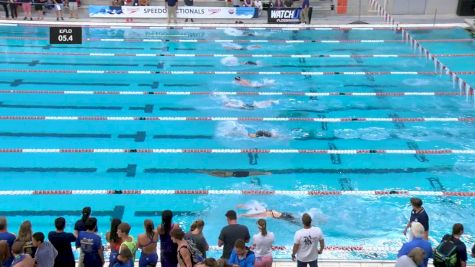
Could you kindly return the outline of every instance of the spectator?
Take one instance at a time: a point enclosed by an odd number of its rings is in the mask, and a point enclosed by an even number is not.
[[[13,19],[14,19],[18,18],[17,5],[17,1],[15,0],[4,0],[9,3],[8,5],[10,9],[11,13],[12,20]]]
[[[118,227],[121,223],[121,219],[114,218],[111,222],[111,224],[110,231],[106,233],[106,240],[109,242],[110,246],[109,267],[113,267],[117,259],[118,253],[119,255],[119,250],[122,243],[122,241],[119,237],[117,233]]]
[[[203,235],[204,221],[202,220],[197,220],[191,225],[190,230],[185,236],[186,239],[189,239],[193,241],[197,248],[201,253],[204,259],[205,257],[206,259],[206,253],[209,249],[209,246],[204,236]]]
[[[304,0],[302,1],[301,18],[301,23],[309,24],[310,20],[309,16],[310,4],[309,0]]]
[[[49,241],[45,241],[45,237],[43,233],[41,232],[37,232],[33,234],[33,245],[37,248],[34,259],[36,263],[36,267],[50,267],[54,266],[55,260],[58,254],[57,250],[55,248]]]
[[[73,18],[78,19],[78,5],[77,0],[67,0],[66,4],[67,4],[69,8],[69,12],[70,18]]]
[[[169,23],[170,25],[172,17],[174,20],[175,25],[177,22],[177,14],[176,14],[178,6],[178,0],[165,0],[166,2],[165,9],[166,7],[168,18],[168,25]]]
[[[237,216],[235,210],[228,210],[225,215],[226,216],[228,225],[222,228],[219,236],[218,245],[219,247],[224,246],[223,249],[222,258],[227,260],[230,256],[234,245],[237,240],[240,239],[244,240],[244,242],[249,242],[250,236],[248,228],[245,226],[237,223]]]
[[[176,267],[178,263],[177,254],[177,245],[173,242],[171,238],[170,233],[173,229],[178,229],[180,225],[172,223],[173,213],[169,210],[164,210],[162,213],[162,220],[161,225],[157,226],[157,231],[160,237],[160,257],[161,267]]]
[[[5,14],[5,18],[8,19],[9,19],[9,12],[8,1],[6,0],[0,0],[0,4],[1,4],[4,10]]]
[[[33,0],[34,9],[36,12],[38,16],[38,20],[43,20],[43,7],[46,2],[43,0]]]
[[[240,7],[241,6],[241,2],[240,1],[242,0],[232,0],[232,3],[233,7]]]
[[[256,9],[256,17],[260,17],[262,13],[263,9],[263,5],[261,0],[255,0],[253,5]]]
[[[417,222],[421,223],[424,227],[425,231],[424,239],[428,240],[429,222],[429,218],[425,210],[422,206],[423,203],[421,199],[417,198],[411,198],[410,201],[412,208],[410,219],[403,232],[404,236],[405,234],[406,236],[407,230],[411,225],[412,222]]]
[[[8,244],[5,240],[1,240],[0,243],[0,266],[5,266],[5,264],[10,258],[11,257],[10,252],[10,248]]]
[[[24,16],[24,20],[27,20],[29,16],[30,21],[31,20],[33,20],[32,17],[31,10],[32,4],[32,0],[20,0],[21,6],[22,4],[22,8],[25,18]]]
[[[281,0],[275,0],[273,7],[274,8],[283,8],[284,6],[284,2]]]
[[[145,233],[138,236],[138,248],[141,249],[141,254],[139,262],[139,267],[156,267],[158,260],[158,255],[156,251],[159,234],[155,231],[153,221],[148,219],[144,221]]]
[[[453,261],[455,267],[465,267],[467,260],[467,252],[466,245],[459,239],[464,233],[464,229],[463,224],[457,223],[453,225],[452,231],[452,235],[445,235],[437,247],[434,252],[434,266],[440,266],[441,262],[445,267],[445,262],[441,258],[439,255],[443,256],[442,258],[451,258]],[[450,251],[454,251],[453,253],[449,253]]]
[[[134,256],[130,250],[129,251],[128,247],[124,247],[120,252],[115,263],[114,263],[113,267],[133,267],[134,265],[134,264],[133,260]]]
[[[408,255],[414,248],[418,247],[424,250],[424,259],[423,264],[417,266],[427,267],[429,257],[432,258],[432,248],[430,242],[424,239],[425,235],[424,227],[421,223],[417,222],[412,222],[411,226],[411,230],[414,237],[412,240],[404,244],[399,251],[398,258],[404,255]]]
[[[132,236],[129,235],[131,228],[131,226],[127,223],[121,222],[123,223],[119,224],[117,232],[118,236],[122,241],[122,243],[119,249],[119,254],[122,249],[127,248],[129,249],[132,254],[132,261],[135,261],[135,254],[137,250],[137,243]]]
[[[16,236],[8,231],[7,228],[7,221],[5,217],[0,217],[0,241],[4,239],[7,243],[9,248],[11,249],[16,238]],[[13,260],[13,255],[10,255],[10,258],[4,262],[4,266],[6,267],[10,267]]]
[[[74,234],[76,238],[78,238],[79,232],[87,230],[85,226],[85,223],[90,216],[91,214],[91,207],[84,207],[82,210],[82,217],[80,220],[76,221],[74,228]],[[83,259],[84,255],[82,251],[81,249],[78,262],[78,267],[83,267]]]
[[[198,267],[218,267],[218,261],[215,260],[217,259],[211,258],[206,258],[202,263],[195,265]]]
[[[56,218],[54,223],[55,225],[56,231],[49,232],[48,237],[49,240],[57,250],[58,254],[55,260],[54,267],[75,267],[75,259],[72,250],[71,243],[76,241],[76,237],[71,233],[64,232],[66,224],[65,218],[61,217]]]
[[[254,252],[248,249],[245,245],[245,241],[241,239],[237,239],[235,243],[234,248],[232,252],[228,261],[228,264],[231,264],[232,266],[245,267],[254,267],[255,257]]]
[[[272,261],[273,263],[272,254],[272,246],[275,238],[273,233],[267,231],[266,225],[266,221],[263,219],[259,219],[257,222],[257,226],[259,230],[259,233],[253,236],[253,243],[252,248],[255,254],[255,267],[272,267]]]
[[[416,247],[411,250],[408,255],[404,255],[398,258],[397,263],[396,261],[395,267],[414,267],[421,266],[422,263],[423,265],[425,255],[424,250],[418,247]]]
[[[97,222],[96,218],[89,217],[84,224],[86,231],[80,231],[76,241],[76,247],[80,247],[83,254],[83,256],[80,260],[79,264],[85,267],[102,267],[104,263],[104,259],[102,241],[100,236],[96,233],[97,229]]]
[[[188,243],[184,238],[185,234],[182,230],[178,228],[179,229],[173,229],[171,232],[171,238],[174,243],[176,243],[177,247],[177,256],[179,264],[180,267],[192,267],[193,265],[192,256],[191,251],[188,245]]]
[[[227,260],[220,258],[222,259],[219,259],[216,261],[217,265],[217,267],[232,267],[232,265],[228,264]]]
[[[12,267],[33,267],[35,266],[35,262],[33,258],[29,255],[28,254],[24,254],[23,251],[24,243],[18,241],[13,244],[12,249],[12,255],[14,256],[14,260],[12,264]]]
[[[309,267],[316,267],[317,265],[318,254],[322,254],[324,247],[324,238],[321,229],[317,227],[311,227],[312,219],[309,214],[305,213],[302,216],[303,229],[298,230],[295,234],[294,239],[294,243],[292,255],[292,260],[297,260],[297,267],[306,267],[308,263]],[[320,244],[318,251],[317,249],[318,247],[317,242]]]
[[[88,218],[90,217],[91,213],[91,208],[89,207],[84,207],[82,210],[82,217],[80,220],[76,221],[74,228],[74,234],[76,237],[77,238],[79,234],[79,232],[87,230],[85,224]]]
[[[53,0],[56,16],[56,20],[59,21],[59,19],[64,20],[63,15],[63,8],[64,8],[63,4],[63,0]]]
[[[185,6],[192,6],[194,5],[194,1],[192,0],[184,0]],[[193,18],[190,18],[190,21],[193,22],[194,22]],[[188,22],[188,18],[187,19],[186,17],[185,22]]]
[[[254,5],[254,1],[252,0],[244,0],[243,6],[244,5],[246,7],[253,7]]]
[[[34,256],[36,251],[36,247],[33,246],[32,241],[32,235],[33,235],[31,222],[27,220],[23,222],[20,226],[19,230],[18,235],[15,241],[19,241],[24,243],[23,252],[33,257]]]

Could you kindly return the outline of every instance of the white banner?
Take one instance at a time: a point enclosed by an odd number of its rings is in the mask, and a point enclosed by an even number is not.
[[[89,17],[108,18],[167,18],[167,9],[163,6],[89,6]],[[206,7],[184,6],[179,6],[177,12],[177,18],[215,18],[238,19],[252,19],[257,14],[255,7]]]

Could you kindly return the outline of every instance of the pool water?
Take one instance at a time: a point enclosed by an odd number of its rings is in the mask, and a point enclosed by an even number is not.
[[[344,150],[419,150],[450,149],[468,151],[475,149],[474,122],[452,120],[414,121],[409,118],[473,118],[473,97],[461,96],[450,76],[436,73],[433,63],[420,55],[401,39],[401,33],[390,30],[342,30],[222,29],[144,28],[140,29],[84,28],[82,45],[48,45],[48,27],[0,26],[0,91],[1,147],[0,159],[2,215],[8,216],[10,231],[16,232],[20,223],[27,218],[32,221],[34,231],[50,231],[57,216],[65,216],[70,232],[83,206],[91,206],[99,221],[99,231],[104,238],[111,218],[117,217],[131,224],[133,236],[141,233],[143,220],[151,217],[158,225],[160,210],[171,209],[176,213],[174,220],[187,230],[194,219],[203,218],[206,224],[204,233],[210,245],[216,245],[220,229],[226,224],[224,213],[242,203],[293,213],[297,217],[307,211],[314,217],[314,224],[322,228],[327,245],[335,247],[321,256],[328,259],[393,259],[405,237],[401,234],[410,214],[409,195],[376,195],[370,192],[408,190],[420,192],[431,221],[431,240],[437,242],[457,221],[465,225],[465,240],[470,248],[474,241],[475,202],[473,197],[440,196],[440,192],[472,192],[475,188],[475,157],[472,153],[416,154],[339,154],[293,153],[291,149]],[[462,28],[411,30],[411,34],[453,71],[475,71],[474,42]],[[57,151],[25,153],[6,153],[6,149],[284,149],[289,153],[114,153],[110,150],[99,153],[61,153]],[[269,190],[288,191],[284,194],[128,194],[94,194],[88,190]],[[289,247],[299,225],[268,218],[268,229],[276,234],[275,245]],[[240,170],[272,173],[242,178],[220,178],[210,175],[209,171],[230,171]],[[86,190],[79,194],[15,194],[19,190]],[[313,191],[354,191],[349,195],[308,195],[291,192]],[[247,135],[260,130],[272,131],[274,138],[251,138]],[[331,118],[392,118],[396,120],[335,121]],[[233,80],[237,75],[259,87],[244,87]],[[242,219],[238,221],[246,225],[256,234],[255,219]],[[276,257],[289,259],[289,249],[275,251]],[[475,84],[475,75],[459,75],[469,83]],[[254,105],[253,109],[242,109],[235,106]],[[214,249],[209,255],[217,256],[221,253]],[[414,93],[435,93],[435,95],[418,95]]]

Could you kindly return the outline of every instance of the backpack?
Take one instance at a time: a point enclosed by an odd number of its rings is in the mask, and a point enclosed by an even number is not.
[[[433,263],[435,267],[455,267],[457,262],[457,247],[454,242],[452,237],[447,235],[448,236],[445,236],[441,242],[436,248],[434,252]]]
[[[198,249],[193,239],[189,238],[185,238],[188,244],[188,248],[191,255],[191,257],[192,265],[195,266],[195,265],[204,261],[204,258],[202,252],[199,250]]]

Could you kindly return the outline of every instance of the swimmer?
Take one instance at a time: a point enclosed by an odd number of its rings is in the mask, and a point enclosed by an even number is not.
[[[238,58],[234,56],[229,56],[221,59],[220,62],[222,65],[230,67],[242,65],[251,66],[262,66],[262,62],[260,61],[246,61],[240,62]]]
[[[239,215],[239,217],[254,218],[259,218],[257,219],[266,218],[270,218],[279,219],[294,223],[297,223],[297,220],[295,216],[290,213],[286,212],[282,212],[272,209],[264,209],[266,210],[243,214]],[[240,204],[236,207],[239,209],[246,209],[251,210],[251,208],[247,205]]]
[[[255,109],[255,107],[253,104],[249,104],[245,103],[241,100],[232,99],[228,99],[224,104],[225,107],[232,108],[236,108],[240,109],[251,110]]]
[[[236,76],[234,79],[235,82],[240,85],[245,87],[260,88],[273,85],[275,81],[273,80],[268,79],[264,79],[263,82],[253,81],[241,78],[240,76]]]
[[[215,170],[213,171],[199,171],[200,173],[204,173],[213,176],[223,178],[228,178],[232,177],[237,178],[242,178],[252,176],[270,175],[272,174],[271,172],[253,171],[246,171],[242,170],[238,171],[227,171]]]
[[[252,138],[256,138],[265,137],[267,138],[276,137],[276,135],[269,131],[259,130],[255,132],[257,133],[249,133],[248,136]]]
[[[275,105],[279,104],[279,100],[273,100],[255,101],[251,104],[245,103],[244,101],[235,99],[225,99],[225,101],[224,106],[230,108],[235,108],[247,110],[252,110],[258,108],[266,108],[271,106],[275,104]]]
[[[249,50],[253,50],[258,49],[263,47],[259,45],[250,45],[246,47],[244,47],[238,44],[232,43],[224,43],[223,45],[222,43],[222,47],[227,50],[233,50],[242,51]]]

